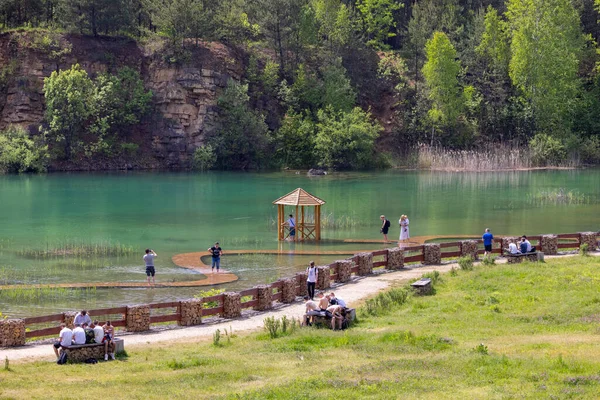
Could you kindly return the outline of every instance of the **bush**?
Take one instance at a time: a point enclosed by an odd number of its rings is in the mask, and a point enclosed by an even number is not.
[[[600,164],[600,136],[593,136],[583,140],[581,144],[580,151],[581,158],[582,162],[590,164]]]
[[[195,298],[200,299],[213,296],[218,295],[225,292],[225,289],[208,289],[210,290],[201,291],[196,295],[194,296]],[[219,305],[217,301],[211,301],[203,304],[203,308],[205,308],[205,309],[218,307]]]
[[[461,269],[465,271],[472,271],[473,269],[473,258],[470,256],[464,256],[466,257],[461,257],[458,261],[458,263]]]
[[[4,131],[0,133],[0,172],[16,173],[29,172],[42,172],[46,171],[47,155],[47,146],[33,139],[31,139],[25,130],[19,127],[11,126]]]
[[[482,264],[487,266],[494,265],[495,263],[496,258],[491,255],[492,254],[488,254],[484,256],[482,260]]]
[[[533,139],[529,142],[529,146],[531,153],[532,163],[537,166],[558,165],[565,161],[567,154],[564,144],[559,140],[551,136],[544,134],[536,134]]]
[[[585,243],[581,245],[579,249],[579,255],[583,257],[585,257],[589,256],[589,245],[586,243]]]
[[[217,158],[213,148],[213,147],[209,144],[198,147],[194,152],[192,164],[194,169],[203,171],[211,169],[215,165]]]
[[[371,114],[358,107],[349,112],[337,111],[330,106],[318,112],[318,119],[315,143],[315,150],[322,166],[339,169],[361,169],[373,167],[374,153],[374,143],[382,128],[377,122],[372,120]]]
[[[406,288],[395,288],[388,291],[380,293],[375,297],[366,301],[362,311],[368,315],[376,316],[384,314],[390,311],[394,307],[400,306],[406,302],[409,297],[410,291]]]

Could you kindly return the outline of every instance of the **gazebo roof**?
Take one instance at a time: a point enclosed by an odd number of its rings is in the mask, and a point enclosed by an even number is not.
[[[322,205],[326,202],[300,188],[298,188],[293,191],[279,198],[272,203],[274,204],[278,204],[296,206],[313,206]]]

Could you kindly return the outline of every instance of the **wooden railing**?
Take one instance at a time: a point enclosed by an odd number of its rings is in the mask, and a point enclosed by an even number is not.
[[[23,318],[26,328],[26,338],[30,338],[57,335],[60,330],[59,324],[65,321],[65,313],[35,317]],[[181,318],[181,301],[154,303],[149,305],[151,311],[150,324],[173,322],[179,322]],[[126,316],[128,307],[117,307],[92,310],[87,311],[92,318],[104,321],[110,320],[114,327],[123,327],[127,325]],[[202,309],[202,317],[218,316],[224,312],[224,294],[216,295],[202,298],[203,306],[206,307],[208,303],[216,303],[216,306]],[[423,262],[425,258],[425,245],[404,247],[404,263],[407,264]],[[576,233],[569,233],[556,235],[559,241],[557,245],[558,249],[574,249],[580,247],[580,235]],[[455,259],[461,256],[461,242],[446,242],[439,244],[442,259]],[[258,288],[253,288],[240,291],[239,294],[244,301],[240,304],[242,309],[255,308],[258,304]],[[387,268],[389,249],[373,251],[373,268]],[[270,285],[273,301],[281,301],[283,282],[280,280]],[[494,239],[492,254],[499,254],[503,253],[502,244],[502,239]],[[335,262],[329,265],[330,281],[336,281],[338,277]],[[527,237],[542,252],[541,243],[542,235]],[[358,274],[357,262],[359,255],[347,259],[355,262],[351,269],[352,274]],[[482,240],[478,240],[478,254],[484,253]],[[48,327],[46,323],[52,323],[52,326]]]

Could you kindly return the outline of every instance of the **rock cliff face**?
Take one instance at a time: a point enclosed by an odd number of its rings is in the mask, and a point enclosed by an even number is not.
[[[152,51],[141,48],[136,42],[126,39],[84,37],[76,35],[56,35],[39,39],[46,33],[18,32],[0,35],[0,130],[11,124],[24,126],[32,133],[36,133],[43,122],[45,108],[43,92],[43,79],[56,70],[69,68],[72,64],[79,63],[93,79],[98,73],[116,71],[119,67],[128,66],[137,69],[144,80],[146,87],[153,91],[153,103],[151,116],[144,121],[137,134],[138,140],[152,144],[140,147],[152,161],[145,165],[151,167],[184,168],[188,166],[194,150],[203,143],[206,134],[217,129],[217,101],[219,94],[230,78],[240,80],[244,70],[243,55],[221,44],[205,43],[192,49],[191,61],[182,67],[165,61],[160,48]]]

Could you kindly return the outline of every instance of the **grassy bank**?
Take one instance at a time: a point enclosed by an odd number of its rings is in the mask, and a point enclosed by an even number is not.
[[[476,266],[474,270],[443,275],[433,296],[410,298],[402,305],[392,303],[386,311],[371,306],[369,315],[364,310],[359,313],[360,322],[350,330],[340,332],[318,329],[300,329],[286,336],[271,340],[266,332],[240,335],[229,339],[221,335],[221,346],[215,346],[210,338],[183,343],[128,348],[129,356],[117,362],[60,366],[46,362],[10,363],[9,368],[0,370],[0,398],[64,398],[65,394],[80,391],[106,393],[115,398],[246,398],[250,399],[367,398],[555,398],[596,398],[600,387],[600,349],[597,345],[600,315],[600,277],[597,272],[599,258],[593,257],[550,259],[544,264]]]

